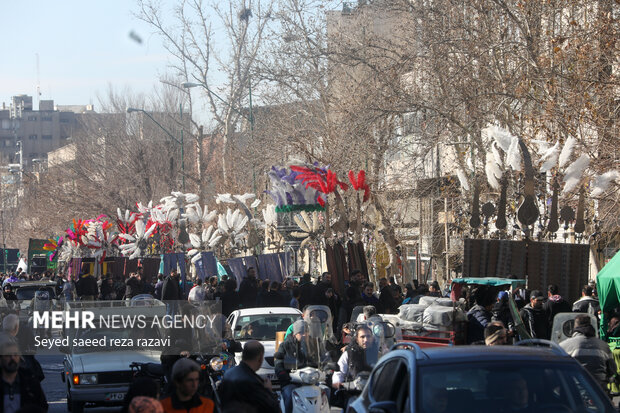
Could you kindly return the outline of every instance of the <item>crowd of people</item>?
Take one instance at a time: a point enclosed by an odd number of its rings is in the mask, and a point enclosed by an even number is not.
[[[428,285],[406,284],[403,289],[393,278],[380,278],[377,286],[356,269],[351,272],[342,296],[334,290],[330,274],[326,271],[314,283],[309,274],[286,278],[282,282],[257,279],[255,268],[247,268],[247,276],[239,283],[235,278],[221,277],[187,280],[184,285],[177,269],[150,280],[140,268],[125,280],[108,275],[98,278],[84,273],[75,282],[63,274],[46,273],[39,277],[31,277],[23,273],[1,275],[4,299],[8,301],[17,299],[13,289],[21,281],[47,281],[54,285],[59,299],[85,301],[131,299],[145,293],[165,301],[180,300],[194,304],[209,300],[221,301],[223,317],[240,308],[267,307],[290,307],[301,309],[317,305],[328,306],[332,316],[333,337],[349,336],[349,344],[335,340],[340,371],[334,375],[333,387],[338,390],[346,378],[367,366],[368,360],[359,357],[368,347],[373,336],[367,328],[352,329],[350,322],[354,307],[363,306],[366,319],[378,314],[396,314],[402,304],[417,304],[423,296],[450,297],[449,285],[443,290],[436,280]],[[538,290],[511,289],[490,295],[473,293],[469,298],[472,306],[467,313],[467,344],[503,345],[519,338],[508,303],[510,296],[514,299],[523,322],[523,327],[532,338],[550,339],[554,315],[563,312],[579,312],[585,314],[576,318],[573,336],[561,344],[567,352],[581,361],[603,385],[616,368],[607,345],[596,338],[589,314],[598,315],[599,309],[595,286],[585,285],[580,300],[570,303],[558,294],[558,286],[550,285],[545,296]],[[4,412],[31,412],[46,411],[47,404],[40,384],[44,377],[41,367],[33,356],[21,354],[19,343],[28,333],[28,327],[19,328],[19,317],[9,313],[2,322],[0,368],[4,382],[0,388],[4,402]],[[170,379],[174,386],[164,396],[155,381],[145,378],[133,382],[123,408],[124,412],[182,412],[200,413],[214,411],[214,401],[198,394],[200,366],[190,359],[181,356],[171,365]],[[279,411],[279,406],[269,382],[256,374],[263,362],[264,348],[260,342],[251,340],[243,347],[241,364],[227,372],[219,389],[224,411]],[[299,343],[308,328],[301,321],[292,325],[276,356],[282,359],[287,351],[298,357]],[[289,411],[293,387],[289,387],[288,371],[276,360],[276,375],[281,383],[283,396]],[[609,329],[620,329],[620,317],[613,317]],[[254,390],[250,393],[239,390],[246,387]],[[27,403],[31,404],[30,410],[23,410]]]

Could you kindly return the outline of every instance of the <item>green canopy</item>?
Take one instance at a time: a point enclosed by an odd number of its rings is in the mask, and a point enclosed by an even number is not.
[[[457,278],[452,280],[453,283],[460,283],[474,285],[481,285],[496,286],[511,285],[514,287],[521,285],[526,285],[526,279],[516,279],[493,277],[469,277],[467,278]]]
[[[597,273],[597,289],[602,316],[601,317],[601,328],[600,335],[602,339],[607,339],[607,325],[609,321],[609,312],[620,306],[620,253],[616,253],[614,257]]]

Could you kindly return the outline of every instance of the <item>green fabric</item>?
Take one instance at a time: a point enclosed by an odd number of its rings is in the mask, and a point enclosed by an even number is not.
[[[301,211],[313,212],[316,211],[322,211],[325,209],[319,204],[305,204],[301,205],[285,205],[276,207],[275,211],[278,213],[296,212]]]
[[[615,362],[618,369],[617,373],[620,374],[620,348],[618,349],[613,349],[612,352],[613,357]],[[620,389],[617,384],[613,383],[609,384],[608,383],[608,388],[610,388],[611,392],[614,393],[619,393]]]
[[[291,333],[292,335],[293,329],[293,324],[291,324],[288,328],[285,335],[284,339],[286,339]]]
[[[601,269],[597,275],[597,289],[601,312],[600,327],[600,338],[607,341],[607,327],[609,320],[609,312],[620,306],[620,254],[616,253],[614,257]]]
[[[459,278],[451,280],[454,283],[458,283],[480,285],[498,286],[507,285],[517,286],[521,285],[525,285],[526,281],[525,279],[515,279],[492,277],[470,277],[468,278]]]
[[[221,263],[216,259],[218,274],[218,280],[221,280],[221,277],[224,275],[228,275],[227,272]]]

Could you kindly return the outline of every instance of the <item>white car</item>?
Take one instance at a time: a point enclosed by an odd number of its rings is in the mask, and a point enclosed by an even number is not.
[[[275,379],[274,368],[274,356],[275,350],[276,332],[286,331],[291,324],[302,318],[302,313],[297,309],[289,307],[265,307],[263,308],[256,308],[237,310],[231,313],[227,320],[233,331],[234,339],[244,345],[248,340],[253,339],[260,341],[263,345],[265,349],[265,355],[263,364],[257,372],[259,376],[269,378],[277,387],[278,383]],[[241,353],[236,353],[235,358],[238,365],[241,361]]]
[[[113,329],[98,325],[96,329],[73,329],[64,331],[70,345],[61,347],[61,351],[65,353],[62,376],[67,390],[67,409],[73,413],[82,413],[85,406],[100,406],[121,405],[133,378],[133,373],[130,367],[131,362],[148,363],[160,363],[161,350],[140,348],[137,343],[122,349],[115,347],[105,347],[73,345],[74,340],[108,340],[149,339],[163,338],[158,328]],[[155,305],[147,307],[143,306],[129,306],[123,301],[108,301],[96,302],[109,307],[84,307],[80,309],[92,311],[98,314],[106,313],[126,316],[128,315],[143,314],[150,318],[156,316],[161,317],[166,314],[165,304],[157,300],[152,300]]]

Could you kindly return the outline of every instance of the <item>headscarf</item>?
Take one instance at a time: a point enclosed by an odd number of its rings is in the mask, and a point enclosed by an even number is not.
[[[133,398],[130,404],[128,409],[129,413],[164,413],[163,407],[159,401],[149,397],[142,396],[138,396]]]

